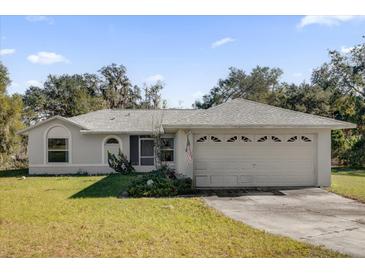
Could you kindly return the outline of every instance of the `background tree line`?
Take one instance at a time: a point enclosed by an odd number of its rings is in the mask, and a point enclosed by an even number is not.
[[[24,150],[22,145],[21,138],[15,134],[23,126],[22,121],[23,104],[21,96],[16,94],[11,96],[6,93],[6,91],[9,86],[11,82],[6,68],[0,61],[0,170],[17,166],[20,162],[18,162],[20,153]]]
[[[244,98],[276,106],[351,122],[358,124],[356,129],[332,131],[332,157],[343,164],[354,166],[365,166],[365,42],[353,47],[349,53],[344,54],[335,50],[329,52],[330,61],[313,70],[310,83],[303,83],[298,85],[281,82],[282,70],[277,68],[262,67],[258,66],[249,73],[237,68],[230,68],[228,77],[219,80],[217,84],[199,101],[194,104],[199,108],[208,108],[234,98]]]
[[[230,68],[227,78],[219,79],[217,84],[200,100],[194,103],[196,108],[208,108],[234,98],[244,98],[285,108],[328,117],[356,123],[359,127],[349,130],[337,130],[332,132],[332,148],[333,158],[338,160],[342,164],[354,166],[365,166],[365,42],[353,47],[349,53],[343,54],[337,51],[329,51],[329,61],[314,69],[309,83],[291,84],[281,81],[281,77],[283,73],[281,69],[257,66],[249,72],[236,68]],[[162,100],[161,94],[164,84],[160,82],[140,87],[131,83],[124,66],[113,64],[103,67],[96,74],[49,75],[42,87],[31,86],[26,90],[24,95],[9,95],[6,91],[10,84],[9,74],[5,66],[0,63],[0,170],[18,165],[25,152],[26,143],[24,139],[15,135],[16,131],[23,127],[53,116],[58,115],[69,117],[100,109],[109,108],[152,109],[166,107],[166,101]]]
[[[145,83],[142,88],[132,84],[128,77],[126,68],[122,65],[111,64],[100,69],[97,74],[88,74],[90,73],[69,75],[49,75],[42,87],[38,87],[32,86],[27,89],[23,97],[25,117],[24,124],[30,124],[49,117],[57,115],[68,117],[83,114],[88,112],[106,108],[117,109],[117,108],[126,109],[146,108],[151,109],[162,107],[161,91],[164,85],[160,81],[149,85]],[[144,97],[140,94],[144,91]]]

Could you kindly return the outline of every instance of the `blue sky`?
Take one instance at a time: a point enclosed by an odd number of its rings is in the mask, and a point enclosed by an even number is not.
[[[327,17],[319,16],[140,16],[0,16],[0,60],[8,67],[13,84],[8,91],[23,93],[29,84],[40,85],[51,74],[93,73],[105,65],[113,63],[122,64],[127,67],[129,77],[134,84],[140,85],[160,79],[165,82],[163,96],[168,102],[169,107],[190,107],[194,100],[210,90],[216,84],[218,79],[227,76],[229,66],[234,66],[248,71],[257,65],[283,68],[284,74],[282,80],[297,83],[310,79],[311,70],[328,60],[328,49],[346,50],[350,47],[362,42],[362,37],[365,33],[365,17],[337,16]]]

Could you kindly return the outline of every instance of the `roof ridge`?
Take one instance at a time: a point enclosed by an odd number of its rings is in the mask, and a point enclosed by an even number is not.
[[[112,111],[159,111],[170,110],[174,110],[191,111],[196,111],[201,109],[195,109],[179,108],[175,108],[159,109],[116,109],[106,108],[108,109],[104,109],[93,111],[91,112],[103,111],[107,110]],[[91,113],[90,111],[89,113]]]
[[[176,108],[162,109],[117,109],[105,108],[107,109],[102,109],[88,112],[70,117],[65,117],[63,118],[70,119],[77,118],[85,116],[93,113],[104,112],[121,112],[140,111],[151,111],[155,112],[168,111],[202,111],[199,109],[180,109]]]

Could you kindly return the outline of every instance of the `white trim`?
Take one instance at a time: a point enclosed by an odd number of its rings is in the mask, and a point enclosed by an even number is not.
[[[56,165],[44,164],[29,164],[29,168],[36,167],[79,167],[77,166],[84,167],[90,166],[95,167],[108,167],[108,164],[74,164],[60,163]]]
[[[169,151],[173,151],[173,161],[160,161],[164,164],[170,165],[174,165],[175,164],[176,154],[176,144],[175,137],[172,135],[167,135],[165,136],[161,136],[161,139],[173,139],[173,148],[171,149],[161,149],[160,147],[160,152],[161,154],[161,150]]]
[[[61,124],[54,124],[50,126],[45,130],[43,139],[44,143],[44,151],[43,164],[49,166],[57,166],[64,165],[64,164],[68,165],[72,164],[72,135],[69,129],[65,126]],[[68,134],[68,162],[66,163],[48,163],[48,134],[51,129],[55,127],[61,127],[66,130],[66,131]]]
[[[153,133],[154,132],[149,130],[147,131],[130,131],[112,130],[108,131],[102,130],[80,130],[80,132],[82,135],[103,134],[121,134],[126,135],[124,134],[133,135],[152,135]]]
[[[104,160],[105,154],[105,144],[108,139],[113,138],[117,139],[119,143],[119,147],[122,152],[123,152],[123,147],[121,138],[115,135],[109,135],[105,137],[102,142],[102,146],[101,153],[102,157],[101,158],[101,164],[105,164]]]
[[[154,143],[153,148],[153,156],[142,156],[141,153],[141,141],[146,140],[152,140],[154,142],[154,141],[155,139],[151,137],[142,137],[142,139],[139,135],[139,166],[144,166],[148,167],[151,166],[155,166],[156,164],[155,146],[155,143]],[[154,163],[152,164],[154,165],[142,165],[141,163],[141,159],[143,158],[153,158]]]

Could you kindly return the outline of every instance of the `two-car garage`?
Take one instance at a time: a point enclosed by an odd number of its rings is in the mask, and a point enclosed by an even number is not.
[[[316,134],[310,134],[209,134],[198,134],[194,136],[194,174],[195,184],[197,188],[212,187],[243,187],[266,186],[313,186],[317,184],[316,177]]]

